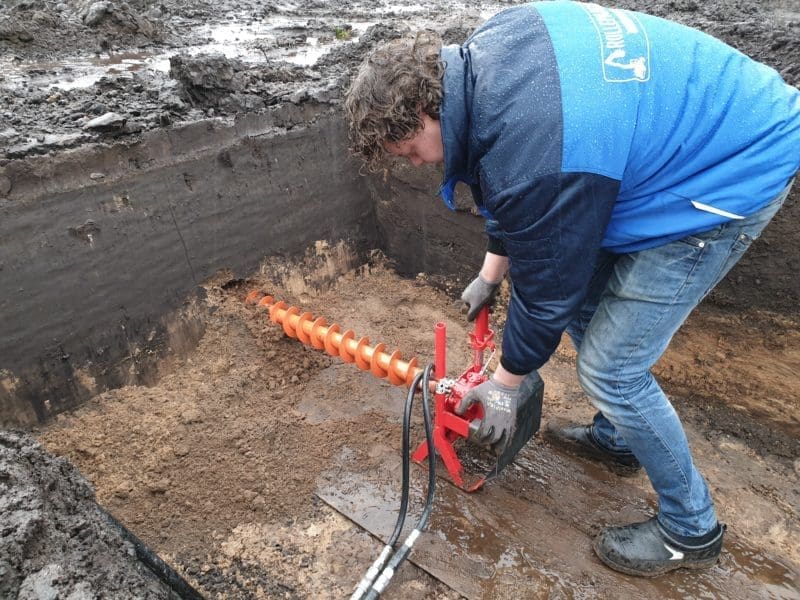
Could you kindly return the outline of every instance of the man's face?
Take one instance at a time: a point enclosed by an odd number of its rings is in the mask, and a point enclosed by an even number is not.
[[[444,162],[444,152],[439,121],[423,113],[422,118],[422,129],[412,138],[399,142],[385,142],[384,146],[387,152],[394,156],[406,158],[416,167],[425,164],[439,164]]]

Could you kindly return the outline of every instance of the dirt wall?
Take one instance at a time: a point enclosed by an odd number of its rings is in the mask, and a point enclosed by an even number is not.
[[[463,185],[457,188],[456,211],[449,211],[437,193],[441,180],[440,170],[433,168],[414,168],[398,161],[385,176],[371,178],[370,186],[376,205],[382,249],[400,273],[413,276],[423,272],[435,283],[439,279],[456,277],[468,282],[479,270],[486,247],[483,218],[477,215],[468,190]]]
[[[151,132],[136,143],[97,146],[54,155],[7,161],[0,172],[11,184],[8,194],[0,200],[0,314],[0,421],[31,424],[112,386],[148,382],[161,356],[192,345],[202,333],[203,318],[193,306],[199,283],[223,268],[237,276],[253,272],[264,256],[300,254],[317,240],[350,240],[358,252],[377,247],[374,208],[364,182],[342,149],[346,144],[342,119],[326,106],[306,103],[232,121],[206,120],[179,129]]]

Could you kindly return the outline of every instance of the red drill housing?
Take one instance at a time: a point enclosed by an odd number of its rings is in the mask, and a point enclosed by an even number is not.
[[[472,389],[488,379],[485,373],[484,350],[494,350],[494,332],[488,327],[489,307],[483,307],[476,317],[474,330],[469,334],[470,345],[474,352],[473,364],[454,381],[446,381],[446,325],[441,322],[435,325],[435,374],[439,381],[435,393],[435,410],[433,436],[435,449],[441,458],[454,484],[468,491],[474,491],[480,488],[486,480],[485,476],[467,485],[464,480],[464,468],[454,448],[454,443],[460,438],[468,439],[471,425],[474,421],[483,419],[483,408],[478,404],[473,405],[462,415],[456,415],[456,409],[464,396]],[[412,461],[421,462],[427,458],[429,450],[427,443],[423,442],[412,455]]]

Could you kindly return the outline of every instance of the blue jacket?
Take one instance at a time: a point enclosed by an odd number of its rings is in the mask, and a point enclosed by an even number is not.
[[[599,248],[619,253],[649,249],[754,213],[780,193],[800,166],[800,93],[772,70],[706,34],[656,17],[589,4],[559,1],[534,3],[504,10],[490,19],[461,46],[445,46],[440,53],[445,66],[440,121],[445,153],[445,174],[441,194],[450,206],[456,181],[470,184],[476,204],[489,219],[490,251],[509,255],[513,289],[503,341],[503,367],[518,375],[537,369],[549,359],[567,325],[582,303]]]

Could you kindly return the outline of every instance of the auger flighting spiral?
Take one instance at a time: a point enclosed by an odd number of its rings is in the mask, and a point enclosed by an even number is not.
[[[310,312],[302,312],[297,306],[288,306],[284,301],[277,301],[271,296],[254,289],[245,298],[246,303],[267,310],[271,321],[281,326],[286,335],[314,348],[340,358],[346,362],[355,364],[359,369],[366,371],[379,378],[384,378],[394,385],[410,387],[418,374],[422,372],[417,359],[403,360],[399,351],[385,352],[385,344],[379,343],[373,346],[367,337],[357,338],[354,330],[341,331],[341,326],[335,323],[329,324],[324,317],[315,318]]]

